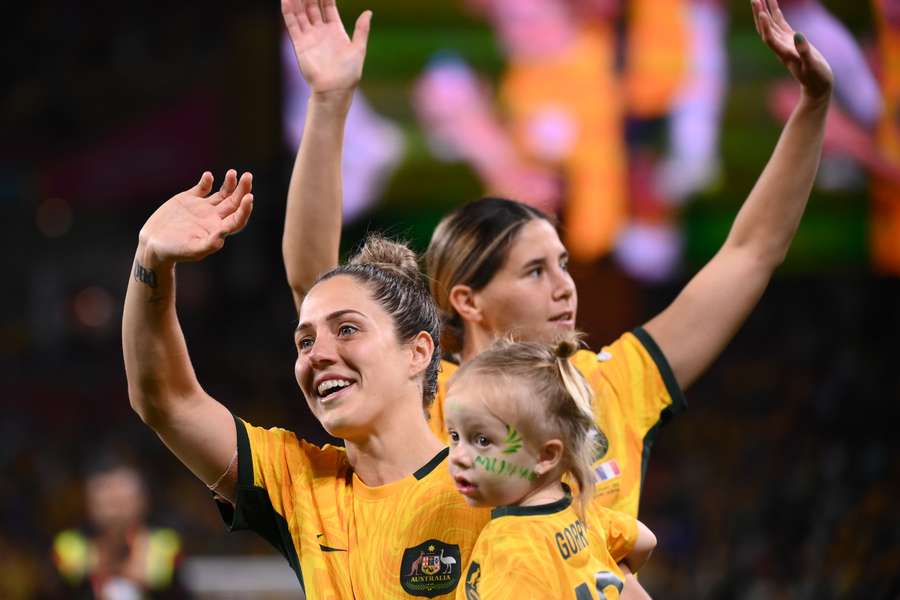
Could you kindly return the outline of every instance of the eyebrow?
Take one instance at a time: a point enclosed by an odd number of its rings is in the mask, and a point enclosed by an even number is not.
[[[333,312],[326,316],[325,321],[330,322],[339,319],[348,314],[355,314],[361,317],[366,318],[366,317],[362,312],[352,309],[344,309]],[[312,326],[311,322],[300,322],[295,330],[295,333],[301,330]]]
[[[542,257],[537,257],[539,258],[534,258],[526,262],[521,268],[523,270],[527,270],[535,266],[542,265],[547,261]]]
[[[526,262],[521,268],[526,270],[538,265],[544,264],[546,261],[544,257],[536,257]],[[558,255],[558,260],[568,259],[569,255],[568,251],[563,251]]]

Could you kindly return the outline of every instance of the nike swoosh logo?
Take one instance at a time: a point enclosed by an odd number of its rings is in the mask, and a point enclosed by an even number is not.
[[[348,550],[344,549],[335,548],[321,544],[319,544],[320,549],[325,552],[345,552]],[[324,537],[324,534],[319,533],[321,534],[317,534],[317,539]]]

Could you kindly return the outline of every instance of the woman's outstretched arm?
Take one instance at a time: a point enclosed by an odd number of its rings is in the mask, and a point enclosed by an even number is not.
[[[645,328],[661,348],[682,388],[689,386],[722,351],[757,303],[776,268],[783,262],[806,206],[819,162],[832,85],[831,70],[821,54],[800,34],[794,32],[784,18],[776,0],[751,0],[752,12],[760,36],[802,86],[802,95],[782,134],[769,162],[740,210],[722,247],[706,266],[692,279],[670,306],[647,323]]]
[[[282,249],[288,281],[298,310],[303,298],[321,272],[337,265],[342,221],[342,192],[341,163],[344,129],[353,94],[361,78],[372,12],[366,10],[357,20],[353,37],[347,37],[334,0],[303,0],[282,0],[282,13],[303,76],[311,90],[304,131],[293,169],[289,186]]]
[[[220,191],[210,194],[214,177],[205,172],[196,186],[171,198],[150,217],[141,230],[126,294],[122,327],[123,351],[131,405],[145,423],[155,431],[170,450],[196,475],[207,484],[215,483],[229,468],[236,450],[236,435],[234,422],[229,410],[205,392],[196,378],[177,317],[175,303],[175,265],[179,262],[199,260],[221,248],[227,236],[238,232],[246,224],[252,210],[251,175],[247,172],[238,180],[235,171],[229,171]],[[223,496],[233,499],[235,479],[233,475],[218,483],[217,489]]]

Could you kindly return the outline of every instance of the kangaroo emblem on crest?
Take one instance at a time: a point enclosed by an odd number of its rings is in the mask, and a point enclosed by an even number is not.
[[[418,557],[412,561],[410,571],[406,576],[410,576],[419,574],[420,566],[424,557],[424,552],[420,551],[420,553]]]

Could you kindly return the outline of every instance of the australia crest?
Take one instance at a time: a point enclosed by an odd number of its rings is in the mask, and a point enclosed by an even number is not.
[[[401,562],[400,582],[404,590],[410,595],[430,598],[450,593],[455,589],[460,579],[462,566],[459,546],[455,544],[450,544],[434,539],[429,539],[421,544],[405,549]]]

